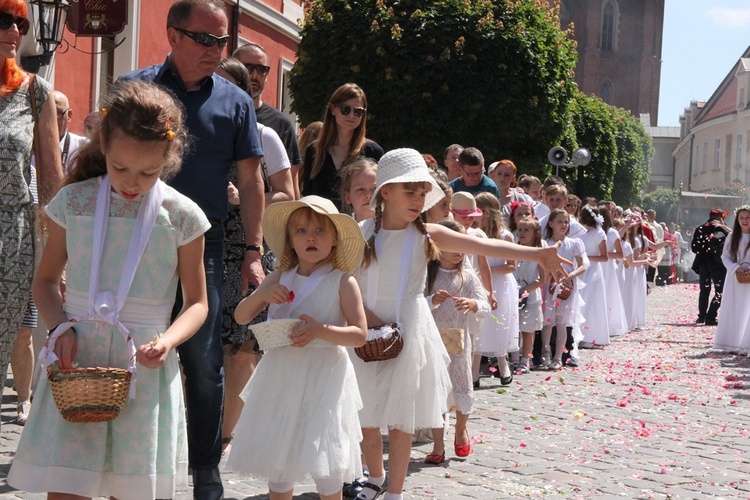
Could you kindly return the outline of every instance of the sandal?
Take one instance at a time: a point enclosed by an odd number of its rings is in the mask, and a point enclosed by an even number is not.
[[[17,403],[17,414],[16,423],[19,425],[24,426],[28,418],[31,404],[29,400]]]
[[[365,482],[362,486],[362,489],[358,495],[357,494],[356,500],[374,500],[381,495],[385,493],[388,483],[388,476],[386,472],[383,484],[379,486],[369,482]]]

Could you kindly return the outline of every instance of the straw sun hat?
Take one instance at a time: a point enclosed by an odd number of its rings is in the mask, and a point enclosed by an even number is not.
[[[445,195],[431,174],[422,156],[418,151],[408,148],[390,150],[382,156],[378,163],[376,178],[376,188],[369,207],[374,210],[376,206],[377,195],[384,185],[394,183],[409,183],[426,182],[432,184],[432,189],[427,193],[425,202],[422,212],[428,210],[438,203]]]
[[[463,216],[478,217],[483,214],[482,210],[477,207],[476,200],[472,194],[467,192],[455,192],[451,199],[451,209],[453,212]]]
[[[348,215],[340,214],[334,205],[330,200],[317,196],[306,196],[299,200],[273,203],[265,210],[262,220],[262,226],[264,238],[269,247],[282,263],[285,256],[288,221],[293,213],[300,208],[307,207],[319,214],[327,216],[332,222],[336,230],[336,255],[333,266],[351,275],[359,266],[363,256],[365,244],[361,231],[356,221]]]

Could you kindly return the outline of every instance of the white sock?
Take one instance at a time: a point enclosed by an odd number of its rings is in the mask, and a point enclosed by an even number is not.
[[[381,486],[383,485],[385,480],[385,476],[380,477],[376,477],[370,476],[366,481],[377,486]]]
[[[394,493],[386,492],[384,496],[384,500],[403,500],[403,495]]]

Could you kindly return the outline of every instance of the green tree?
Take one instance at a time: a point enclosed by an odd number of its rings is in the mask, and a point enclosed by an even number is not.
[[[677,214],[680,196],[680,192],[678,189],[664,188],[657,188],[657,189],[643,196],[642,206],[645,210],[652,209],[656,210],[656,217],[658,222],[675,222],[677,219]]]
[[[577,57],[574,43],[560,30],[556,15],[544,0],[308,0],[296,62],[290,78],[290,89],[294,99],[293,107],[303,125],[321,118],[330,95],[341,83],[356,82],[368,95],[368,134],[386,149],[408,146],[439,156],[447,145],[455,143],[479,147],[488,162],[511,157],[526,172],[542,173],[547,151],[565,134],[569,101],[575,93],[572,73]]]
[[[650,161],[653,154],[652,142],[640,122],[623,109],[606,104],[597,97],[587,96],[579,92],[571,101],[569,111],[569,126],[562,144],[570,153],[580,146],[589,150],[592,158],[588,166],[574,168],[561,168],[560,175],[576,194],[583,196],[590,196],[600,199],[611,199],[624,207],[640,203],[642,192],[648,182]]]

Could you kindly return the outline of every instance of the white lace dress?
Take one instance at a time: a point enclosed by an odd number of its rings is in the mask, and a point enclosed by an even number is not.
[[[624,258],[620,261],[619,270],[619,277],[621,277],[621,294],[623,298],[623,307],[627,318],[628,330],[632,329],[634,325],[633,321],[634,317],[633,312],[636,275],[636,268],[632,266],[628,268],[624,267],[624,262],[627,257],[633,255],[632,245],[627,241],[623,240],[622,245]]]
[[[361,474],[360,443],[362,437],[358,414],[362,405],[353,368],[345,348],[319,339],[301,348],[285,346],[269,349],[262,358],[241,395],[245,405],[233,432],[234,438],[227,464],[229,468],[265,478],[276,483],[300,482],[307,476],[323,479],[340,477],[342,481],[351,481]],[[272,313],[274,318],[294,318],[307,314],[322,323],[345,325],[338,298],[343,271],[331,270],[310,294],[296,296],[293,304],[283,304]],[[299,291],[308,277],[295,274],[290,289]]]
[[[395,322],[400,272],[405,237],[409,231],[417,241],[408,257],[410,263],[400,314],[404,346],[398,357],[390,360],[366,363],[356,356],[353,349],[348,349],[356,374],[364,406],[359,415],[362,428],[396,429],[411,434],[417,429],[428,429],[444,426],[442,415],[448,411],[446,403],[451,387],[448,371],[449,359],[424,294],[427,262],[424,247],[424,238],[411,223],[405,230],[380,230],[377,238],[382,244],[373,269],[377,277],[377,286],[369,268],[361,267],[356,274],[365,304],[377,316],[386,323]],[[374,230],[374,220],[369,220],[362,223],[363,235],[367,241]],[[367,302],[368,290],[373,285],[377,299],[374,307]]]
[[[607,296],[607,286],[604,280],[603,266],[610,262],[602,262],[590,261],[589,266],[580,278],[586,284],[581,292],[583,301],[582,314],[585,319],[581,326],[583,341],[595,345],[609,345],[609,326]],[[580,236],[588,256],[600,256],[600,243],[606,241],[606,235],[601,228],[592,228]],[[615,282],[612,286],[618,286]]]
[[[647,290],[646,265],[635,267],[635,279],[633,285],[633,297],[632,324],[631,328],[641,328],[646,325],[647,307]],[[646,257],[643,248],[641,237],[636,237],[636,245],[634,251],[634,255],[640,255],[636,258],[643,261]]]
[[[468,323],[467,319],[473,316],[486,317],[489,312],[489,305],[486,299],[486,293],[477,275],[471,270],[464,268],[460,270],[447,270],[440,268],[429,294],[433,294],[439,290],[445,290],[453,297],[462,297],[477,300],[478,312],[465,314],[457,310],[453,299],[448,299],[431,311],[439,329],[460,328],[464,330],[464,350],[457,354],[450,354],[449,376],[453,387],[448,403],[449,407],[455,405],[457,410],[464,414],[472,413],[474,398],[471,369],[472,365],[472,352],[471,339],[467,327]]]
[[[567,299],[561,300],[550,293],[549,288],[549,283],[545,284],[542,289],[544,308],[544,324],[573,326],[580,325],[584,319],[581,312],[583,301],[581,295],[581,289],[582,285],[580,279],[574,278],[573,290]],[[582,240],[565,237],[558,249],[558,255],[574,263],[574,266],[562,265],[569,274],[578,266],[576,259],[585,255],[585,250]],[[550,239],[546,241],[549,246],[555,245],[555,241]]]

